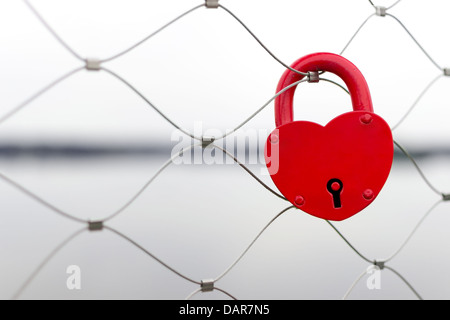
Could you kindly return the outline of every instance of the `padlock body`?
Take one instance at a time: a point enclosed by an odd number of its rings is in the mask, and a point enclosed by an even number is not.
[[[374,113],[365,111],[353,111],[338,116],[332,120],[325,126],[306,121],[294,121],[277,127],[267,139],[265,149],[266,162],[270,175],[280,192],[294,205],[303,211],[319,218],[336,221],[347,219],[367,207],[378,196],[388,177],[392,166],[393,158],[393,140],[390,128],[382,118]],[[338,195],[333,195],[328,184],[333,178],[342,182],[342,188],[338,190]],[[338,199],[340,207],[335,207]]]

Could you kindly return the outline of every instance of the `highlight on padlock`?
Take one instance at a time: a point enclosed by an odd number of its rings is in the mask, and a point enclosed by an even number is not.
[[[265,148],[264,153],[265,160],[267,169],[268,169],[269,175],[274,175],[278,173],[279,167],[279,158],[280,160],[279,153],[279,131],[277,128],[272,131],[267,140],[270,144],[270,148]]]
[[[350,93],[353,110],[338,116],[324,126],[313,122],[293,120],[293,100],[296,87],[289,88],[275,99],[275,120],[276,128],[268,137],[265,147],[266,164],[273,181],[281,193],[295,206],[305,212],[319,218],[337,221],[346,219],[363,210],[375,200],[386,182],[392,166],[394,147],[391,130],[385,120],[374,112],[369,89],[365,78],[356,66],[342,56],[330,53],[315,53],[303,57],[294,62],[291,67],[304,73],[322,71],[334,73],[344,81]],[[278,83],[277,92],[300,80],[305,76],[287,69]],[[277,170],[272,168],[276,162]],[[277,143],[272,142],[276,139]]]

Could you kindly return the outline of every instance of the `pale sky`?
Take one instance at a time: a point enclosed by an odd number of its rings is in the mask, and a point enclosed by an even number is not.
[[[277,83],[284,70],[249,34],[242,26],[223,9],[207,9],[202,7],[189,14],[127,54],[102,65],[123,77],[172,120],[190,132],[199,121],[205,129],[225,130],[234,128],[259,108],[274,95]],[[50,142],[54,141],[90,143],[169,143],[174,128],[125,85],[107,73],[82,70],[44,94],[0,126],[0,141]],[[306,9],[301,1],[287,0],[275,1],[263,0],[222,0],[222,4],[242,20],[279,59],[289,64],[306,54],[322,51],[340,53],[360,25],[375,10],[368,1],[354,0],[339,2],[328,0],[309,2]],[[197,0],[149,1],[87,1],[29,0],[66,43],[80,56],[104,59],[123,51],[184,12],[202,3]],[[361,70],[367,81],[372,94],[375,112],[381,115],[391,126],[395,125],[413,104],[428,84],[442,73],[426,56],[397,21],[390,17],[374,17],[369,20],[343,54]],[[5,114],[51,82],[83,64],[56,41],[22,1],[3,0],[0,5],[0,114]],[[450,138],[448,96],[450,79],[442,77],[430,88],[407,119],[394,132],[394,137],[408,146],[437,144],[446,145]],[[388,11],[400,20],[440,67],[450,66],[450,44],[445,40],[450,23],[446,16],[450,5],[445,0],[433,1],[433,5],[423,6],[424,1],[404,0]],[[351,110],[350,98],[336,86],[326,83],[301,85],[295,96],[295,118],[313,121],[324,124],[339,114]],[[274,130],[273,103],[242,128],[248,130]],[[378,5],[390,6],[395,1],[379,1]]]

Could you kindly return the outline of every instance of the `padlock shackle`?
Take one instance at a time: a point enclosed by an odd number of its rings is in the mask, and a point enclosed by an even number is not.
[[[351,62],[345,58],[339,55],[331,53],[314,53],[303,57],[294,62],[291,66],[292,68],[305,73],[312,71],[325,71],[333,73],[340,77],[345,83],[349,91],[351,98],[354,111],[362,111],[373,112],[373,105],[369,89],[366,81],[364,77],[357,67]],[[276,127],[293,121],[293,101],[296,85],[284,92],[275,99],[275,117]],[[305,76],[290,70],[286,70],[283,74],[278,84],[277,92],[290,85],[304,78]]]

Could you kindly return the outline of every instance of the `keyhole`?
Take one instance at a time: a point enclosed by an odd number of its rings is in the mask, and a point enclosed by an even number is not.
[[[343,184],[341,180],[337,179],[330,179],[327,184],[327,188],[328,192],[330,192],[333,198],[333,202],[334,208],[341,208],[341,202],[340,195],[342,191],[343,187]]]

